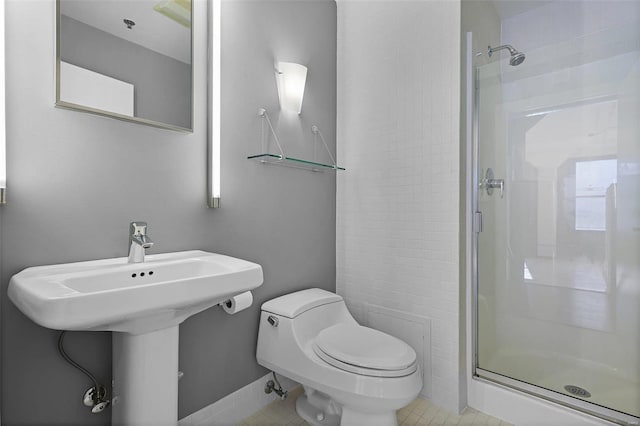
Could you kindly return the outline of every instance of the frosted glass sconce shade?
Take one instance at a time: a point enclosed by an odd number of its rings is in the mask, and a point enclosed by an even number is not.
[[[299,64],[287,62],[276,62],[275,66],[275,70],[280,106],[282,110],[292,111],[298,114],[302,113],[301,112],[302,105],[307,73],[307,67]]]

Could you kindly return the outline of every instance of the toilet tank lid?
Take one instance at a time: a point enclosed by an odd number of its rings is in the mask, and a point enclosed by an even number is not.
[[[317,288],[312,288],[281,296],[263,303],[261,309],[268,312],[288,318],[293,318],[306,311],[322,305],[338,302],[344,299],[340,296],[331,292]]]

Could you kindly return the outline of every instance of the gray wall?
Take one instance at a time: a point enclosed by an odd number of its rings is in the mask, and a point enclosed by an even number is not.
[[[240,257],[263,264],[265,283],[254,292],[255,302],[251,308],[231,317],[214,308],[196,315],[181,325],[180,368],[186,375],[180,383],[180,418],[210,404],[267,373],[254,361],[260,303],[290,291],[314,285],[331,290],[335,288],[335,176],[259,164],[244,159],[260,149],[259,107],[268,108],[291,154],[312,155],[310,125],[319,124],[333,150],[335,143],[335,3],[328,1],[236,1],[223,3],[222,112],[222,209],[206,209],[206,106],[205,94],[206,59],[204,1],[196,1],[194,133],[187,135],[61,109],[53,108],[54,78],[54,0],[23,1],[11,0],[6,3],[7,71],[7,123],[9,203],[2,208],[2,425],[73,425],[110,424],[110,414],[92,415],[79,403],[89,381],[61,359],[56,350],[57,332],[35,325],[12,305],[5,293],[10,277],[27,266],[126,256],[128,223],[132,220],[146,220],[155,243],[152,253],[191,249],[202,249]],[[273,68],[274,58],[300,62],[310,67],[302,116],[280,116]],[[73,332],[67,336],[68,351],[106,383],[111,379],[111,333]]]
[[[143,118],[186,128],[191,128],[191,116],[190,112],[191,98],[191,69],[190,65],[151,50],[63,15],[60,20],[61,60],[72,64],[134,85],[134,116]]]

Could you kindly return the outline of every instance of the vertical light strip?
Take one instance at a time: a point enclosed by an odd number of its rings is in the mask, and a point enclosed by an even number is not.
[[[210,0],[208,3],[208,29],[209,59],[208,80],[207,84],[208,88],[208,112],[209,112],[208,123],[208,206],[212,208],[220,208],[220,202],[221,187],[220,176],[220,125],[221,119],[220,115],[221,73],[220,65],[221,49],[221,0]]]
[[[0,3],[0,204],[6,204],[6,131],[5,108],[5,23],[5,2],[2,0]]]

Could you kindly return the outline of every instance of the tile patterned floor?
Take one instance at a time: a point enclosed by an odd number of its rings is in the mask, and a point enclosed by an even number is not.
[[[426,400],[416,399],[415,401],[397,412],[399,426],[482,426],[513,426],[508,423],[487,415],[469,407],[462,415],[452,414]],[[239,426],[300,426],[308,424],[295,413],[295,401],[302,391],[301,386],[291,392],[287,400],[283,401],[275,401],[258,412],[242,421]]]

